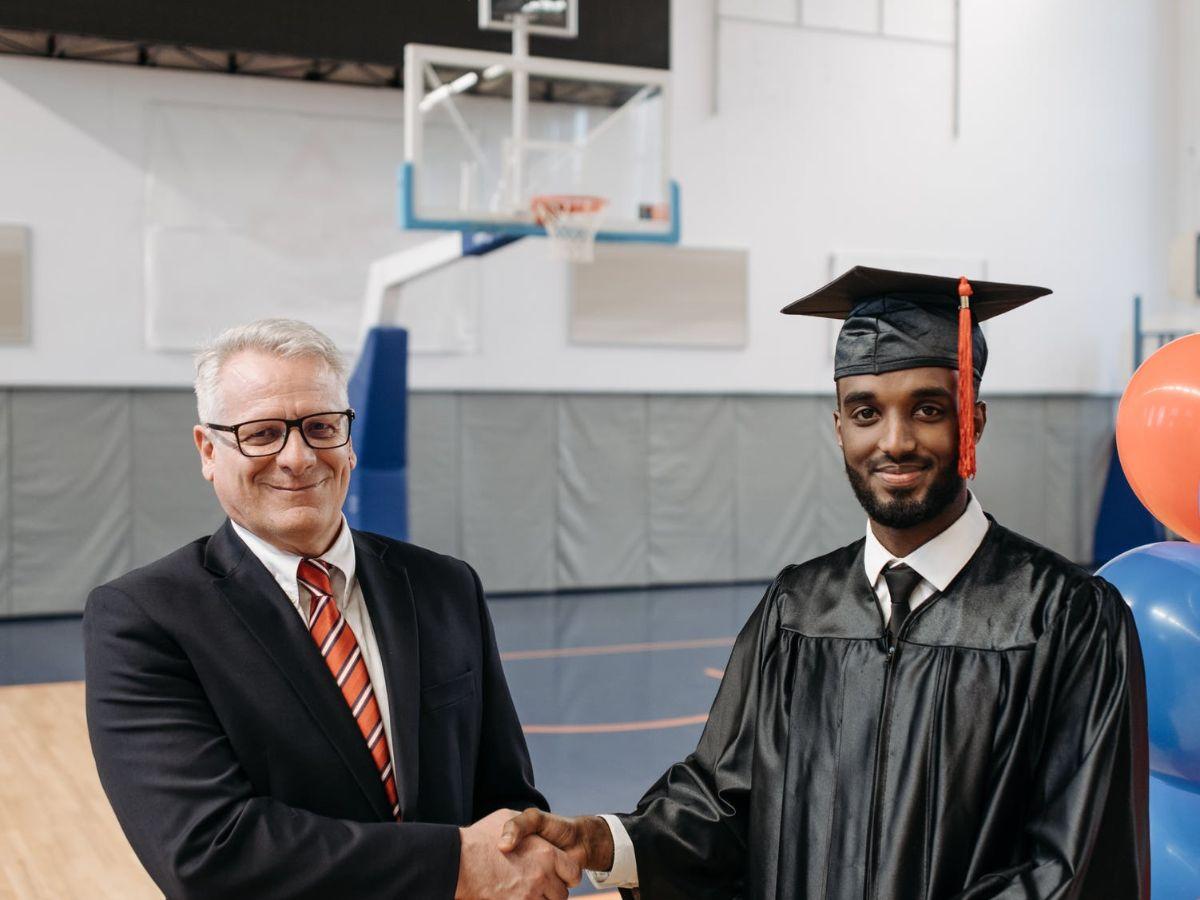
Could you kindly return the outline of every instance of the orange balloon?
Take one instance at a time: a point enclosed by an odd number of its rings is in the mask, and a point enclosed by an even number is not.
[[[1200,542],[1200,334],[1191,334],[1167,344],[1152,355],[1137,369],[1126,388],[1118,408],[1116,434],[1119,457],[1125,474],[1136,495],[1155,517],[1173,531],[1192,542]]]

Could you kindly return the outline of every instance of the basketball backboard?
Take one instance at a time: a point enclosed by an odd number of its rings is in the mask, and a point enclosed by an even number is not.
[[[479,27],[484,30],[498,30],[513,31],[515,18],[519,15],[526,17],[528,33],[543,36],[573,38],[578,35],[578,0],[479,0]]]
[[[507,235],[545,234],[531,207],[538,195],[590,195],[608,200],[596,240],[679,242],[678,188],[669,177],[670,72],[662,70],[527,56],[521,49],[518,35],[512,55],[410,43],[405,49],[405,159],[400,182],[400,221],[405,228],[481,231]]]

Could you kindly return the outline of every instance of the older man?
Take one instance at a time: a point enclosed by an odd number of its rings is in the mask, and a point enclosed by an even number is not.
[[[88,724],[100,778],[129,841],[157,885],[171,897],[565,897],[579,870],[564,854],[544,843],[513,859],[494,849],[506,808],[546,804],[535,789],[527,749],[507,688],[478,577],[466,563],[349,527],[340,512],[355,463],[344,364],[328,338],[300,321],[266,320],[225,332],[197,358],[196,394],[200,422],[193,431],[203,470],[229,519],[217,532],[91,592],[85,615]]]

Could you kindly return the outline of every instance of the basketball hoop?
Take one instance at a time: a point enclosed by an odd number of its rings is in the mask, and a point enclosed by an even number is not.
[[[608,204],[607,198],[587,195],[542,195],[531,198],[531,209],[537,222],[545,228],[554,255],[559,258],[579,262],[589,262],[593,261],[595,240],[603,214]]]

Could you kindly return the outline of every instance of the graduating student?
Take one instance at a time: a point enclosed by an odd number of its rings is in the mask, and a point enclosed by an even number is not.
[[[1132,615],[1113,586],[988,517],[967,487],[987,409],[975,396],[988,351],[978,323],[1050,292],[1044,288],[977,282],[858,267],[782,312],[845,319],[836,348],[834,424],[850,482],[869,519],[864,539],[780,573],[740,634],[696,752],[667,771],[629,815],[564,819],[530,809],[507,825],[500,847],[509,851],[534,832],[560,845],[612,887],[640,888],[642,898],[829,898],[899,900],[1006,898],[1149,898],[1147,743],[1143,669]]]

